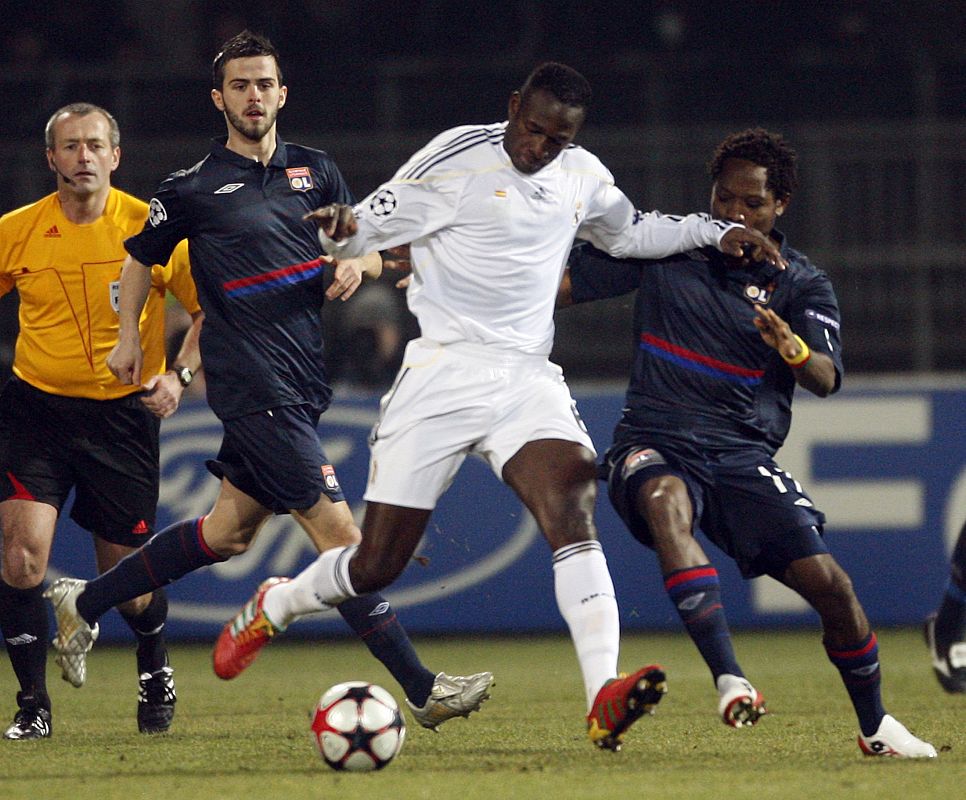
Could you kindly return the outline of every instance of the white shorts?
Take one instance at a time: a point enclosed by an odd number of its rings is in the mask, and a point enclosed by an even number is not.
[[[595,452],[559,367],[542,357],[464,343],[445,345],[426,339],[415,339],[408,344],[402,366],[391,389],[381,399],[379,420],[370,433],[371,460],[365,500],[413,508],[432,509],[452,481],[466,456],[472,452],[485,458],[501,481],[504,464],[528,442],[541,439],[559,439],[576,442]]]

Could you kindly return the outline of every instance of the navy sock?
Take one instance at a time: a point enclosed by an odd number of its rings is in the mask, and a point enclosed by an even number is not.
[[[878,654],[877,639],[873,631],[868,637],[854,646],[839,650],[834,650],[825,645],[829,659],[839,670],[857,715],[863,735],[868,736],[876,732],[885,713],[881,697],[881,673]]]
[[[101,615],[118,604],[155,590],[170,583],[199,568],[225,560],[209,549],[202,536],[203,518],[173,524],[154,535],[142,548],[121,560],[111,569],[89,582],[77,599],[77,610],[89,624],[93,624]]]
[[[0,579],[0,627],[12,666],[21,688],[18,698],[43,707],[49,710],[51,705],[46,686],[46,662],[50,630],[47,602],[42,598],[43,584],[26,590],[10,586]]]
[[[937,646],[941,651],[947,650],[953,643],[966,640],[966,523],[963,524],[952,556],[950,576],[937,616],[935,626],[935,635]]]
[[[965,522],[958,536],[957,544],[954,549],[951,562],[952,581],[961,589],[966,591],[966,524]]]
[[[715,568],[709,564],[674,571],[664,576],[665,589],[676,608],[688,632],[711,671],[715,680],[722,674],[744,675],[736,659],[721,598],[719,578]]]
[[[146,608],[139,614],[133,616],[121,611],[122,616],[135,635],[137,642],[137,665],[139,674],[153,673],[167,665],[168,661],[163,630],[167,616],[168,606],[166,594],[162,588],[153,591],[151,600]]]
[[[966,641],[966,593],[951,577],[937,615],[935,626],[935,635],[937,646],[941,652],[948,649],[950,645],[957,642]]]
[[[423,706],[428,698],[436,676],[422,664],[405,631],[389,603],[380,594],[368,594],[345,600],[336,607],[340,614],[367,646],[372,654],[386,667],[403,689],[408,699],[418,707]]]

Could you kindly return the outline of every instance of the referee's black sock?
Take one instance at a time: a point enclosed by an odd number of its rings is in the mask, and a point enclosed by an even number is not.
[[[21,687],[18,702],[22,699],[50,710],[51,705],[46,686],[46,658],[50,636],[48,610],[46,603],[42,596],[43,584],[26,590],[8,585],[0,578],[0,626],[13,669]]]
[[[336,608],[377,659],[385,666],[404,690],[408,699],[418,707],[423,706],[428,698],[435,680],[435,675],[422,664],[407,634],[389,603],[379,594],[369,594],[344,600]]]
[[[165,591],[160,588],[153,591],[151,600],[145,609],[137,615],[131,615],[119,609],[122,616],[135,635],[137,642],[136,656],[139,675],[147,673],[153,673],[167,665],[168,661],[163,630],[167,616],[168,604]]]
[[[152,591],[168,584],[199,568],[225,560],[210,549],[202,538],[202,518],[176,523],[155,534],[142,548],[121,560],[111,569],[89,582],[77,599],[77,611],[91,625],[107,611],[121,603]]]

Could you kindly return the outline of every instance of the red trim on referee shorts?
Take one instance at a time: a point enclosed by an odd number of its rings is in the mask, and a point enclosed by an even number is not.
[[[13,473],[8,471],[7,476],[15,490],[15,493],[4,499],[9,500],[15,499],[32,501],[36,502],[36,498],[31,494],[21,482],[17,480]]]

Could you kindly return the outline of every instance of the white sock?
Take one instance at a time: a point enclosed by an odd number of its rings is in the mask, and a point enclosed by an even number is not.
[[[326,610],[333,607],[349,597],[355,597],[348,574],[348,562],[358,546],[333,548],[321,553],[316,560],[290,581],[276,585],[266,592],[263,603],[263,609],[272,623],[283,629],[301,616]]]
[[[600,543],[596,541],[584,541],[558,549],[553,554],[553,564],[556,600],[561,614],[569,627],[583,677],[589,710],[599,690],[606,681],[616,677],[620,634],[618,609],[613,584]]]

